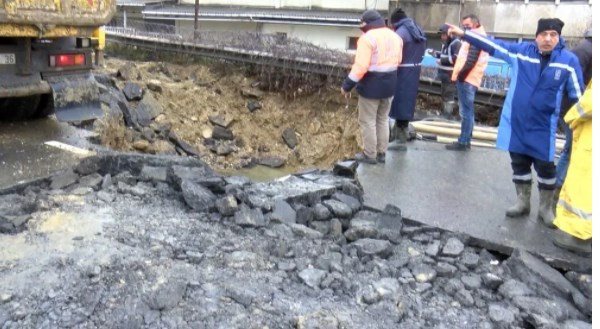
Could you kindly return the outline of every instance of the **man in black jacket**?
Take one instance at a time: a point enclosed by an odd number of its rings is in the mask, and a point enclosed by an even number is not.
[[[452,116],[455,103],[456,88],[451,79],[452,72],[461,46],[461,41],[457,38],[448,35],[448,26],[445,24],[440,27],[438,33],[440,36],[442,43],[441,52],[430,50],[429,53],[433,56],[437,58],[438,69],[437,78],[441,83],[442,110],[445,116],[451,117]]]

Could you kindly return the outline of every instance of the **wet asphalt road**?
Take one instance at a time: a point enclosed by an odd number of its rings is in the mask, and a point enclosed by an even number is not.
[[[0,189],[22,182],[49,175],[77,163],[81,157],[80,155],[51,146],[46,145],[45,142],[54,141],[85,148],[87,144],[86,136],[91,136],[90,132],[62,123],[57,122],[53,117],[39,120],[10,123],[0,122]]]

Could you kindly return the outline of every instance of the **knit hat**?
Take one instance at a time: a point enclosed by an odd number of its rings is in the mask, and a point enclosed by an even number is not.
[[[438,31],[438,34],[447,34],[449,29],[448,25],[444,24],[442,25],[441,25]]]
[[[543,18],[538,20],[538,26],[536,32],[536,36],[542,32],[551,30],[556,31],[560,36],[563,26],[564,26],[564,22],[557,18]]]
[[[395,9],[391,16],[391,23],[394,24],[403,19],[408,17],[404,11],[400,8],[396,8],[398,9]]]
[[[377,22],[379,20],[383,20],[383,17],[375,10],[368,10],[364,12],[361,17],[361,22],[368,24]]]

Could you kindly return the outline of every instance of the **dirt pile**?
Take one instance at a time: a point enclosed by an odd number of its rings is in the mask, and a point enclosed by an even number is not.
[[[270,165],[273,158],[278,160],[273,166],[283,162],[289,170],[311,167],[329,167],[338,160],[353,155],[359,148],[360,138],[354,99],[347,103],[336,88],[330,87],[312,95],[288,99],[277,93],[263,92],[258,81],[246,77],[239,71],[230,69],[224,73],[219,68],[200,65],[181,66],[173,64],[146,62],[129,63],[114,59],[109,61],[104,72],[106,82],[125,94],[128,106],[137,107],[148,98],[152,106],[159,108],[159,114],[146,124],[154,132],[147,132],[143,124],[137,129],[125,129],[119,120],[107,119],[98,125],[102,143],[118,150],[125,151],[135,150],[150,153],[174,153],[175,148],[166,146],[158,139],[151,138],[153,134],[160,135],[162,130],[167,129],[199,152],[204,160],[216,169],[240,168],[259,163]],[[138,86],[141,97],[136,98],[135,90]]]
[[[8,191],[0,191],[0,203],[36,197],[26,209],[0,208],[0,216],[25,214],[29,217],[19,225],[21,233],[1,235],[0,250],[0,328],[181,328],[271,328],[318,329],[358,328],[591,328],[591,275],[569,272],[563,275],[534,256],[517,250],[507,259],[470,246],[466,237],[428,227],[411,225],[403,219],[398,208],[388,206],[382,213],[363,209],[362,192],[356,181],[318,171],[268,183],[252,183],[242,177],[220,177],[196,158],[117,155],[88,158],[72,170]]]

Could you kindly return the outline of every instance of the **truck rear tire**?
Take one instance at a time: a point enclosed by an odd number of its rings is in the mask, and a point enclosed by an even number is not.
[[[38,110],[38,107],[40,103],[41,95],[33,95],[33,96],[6,98],[0,99],[0,121],[17,121],[26,120],[31,118],[35,115]]]
[[[49,116],[54,113],[54,102],[52,94],[42,94],[40,100],[39,104],[35,113],[33,117],[36,118],[45,118]]]

